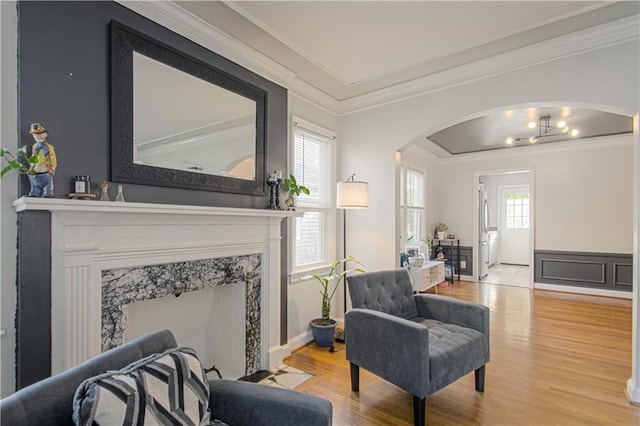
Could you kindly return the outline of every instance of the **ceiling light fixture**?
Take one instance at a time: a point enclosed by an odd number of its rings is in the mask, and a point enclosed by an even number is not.
[[[527,141],[532,144],[537,142],[540,138],[556,136],[562,136],[566,134],[573,136],[578,136],[578,130],[570,128],[564,120],[557,121],[556,126],[551,125],[551,116],[540,116],[537,124],[534,122],[529,122],[527,126],[530,130],[538,127],[538,135],[527,137],[508,137],[506,140],[506,144],[510,145],[516,142]]]

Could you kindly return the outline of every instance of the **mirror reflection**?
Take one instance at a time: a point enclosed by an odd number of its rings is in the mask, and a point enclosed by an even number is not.
[[[133,52],[133,160],[135,164],[250,180],[255,180],[256,130],[256,102],[136,52]]]

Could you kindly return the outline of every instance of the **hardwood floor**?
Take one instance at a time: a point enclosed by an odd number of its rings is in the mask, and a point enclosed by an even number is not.
[[[630,405],[624,393],[627,379],[631,376],[631,300],[578,295],[480,283],[457,282],[452,286],[439,289],[439,293],[484,304],[491,308],[491,360],[486,368],[485,394],[475,393],[473,373],[427,397],[427,425],[475,424],[482,425],[594,425],[614,424],[640,425],[640,407]],[[333,353],[312,343],[298,350],[285,360],[287,364],[314,374],[313,378],[296,389],[332,400],[334,411],[334,425],[413,425],[412,396],[393,385],[361,369],[360,393],[350,391],[349,368],[343,344],[337,344],[338,351]]]

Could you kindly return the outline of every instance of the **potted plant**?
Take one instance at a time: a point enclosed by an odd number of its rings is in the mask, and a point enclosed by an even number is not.
[[[311,320],[310,324],[315,342],[319,347],[328,347],[332,344],[337,323],[335,319],[330,318],[331,310],[331,301],[340,283],[348,273],[357,272],[364,273],[365,271],[358,267],[350,269],[346,269],[347,262],[352,262],[361,266],[361,263],[351,256],[347,256],[346,258],[333,262],[330,268],[328,275],[322,276],[315,274],[301,278],[306,279],[315,278],[321,285],[322,302],[321,309],[321,317]],[[340,274],[336,273],[336,268],[343,263],[346,266]]]
[[[448,228],[447,224],[440,222],[436,227],[437,239],[441,240],[446,239]]]
[[[310,194],[310,190],[306,187],[302,185],[298,185],[297,181],[294,175],[290,174],[289,178],[286,178],[282,181],[281,186],[282,189],[288,193],[288,197],[285,201],[289,210],[295,210],[297,198],[301,193],[308,195]]]
[[[0,172],[0,179],[9,172],[13,171],[18,174],[28,174],[32,173],[30,166],[33,164],[37,163],[37,156],[29,156],[27,153],[27,146],[23,146],[17,150],[15,154],[11,153],[7,148],[0,148],[0,156],[8,163]]]

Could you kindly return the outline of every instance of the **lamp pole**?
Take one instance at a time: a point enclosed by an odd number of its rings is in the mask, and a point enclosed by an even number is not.
[[[347,257],[346,245],[347,233],[347,228],[346,221],[347,217],[346,212],[347,209],[364,209],[368,208],[368,183],[363,181],[355,181],[355,174],[351,174],[347,180],[337,183],[336,200],[336,207],[343,210],[343,258]],[[344,312],[347,313],[347,300],[346,275],[343,284],[343,294]],[[343,266],[343,271],[347,271],[347,261]]]

